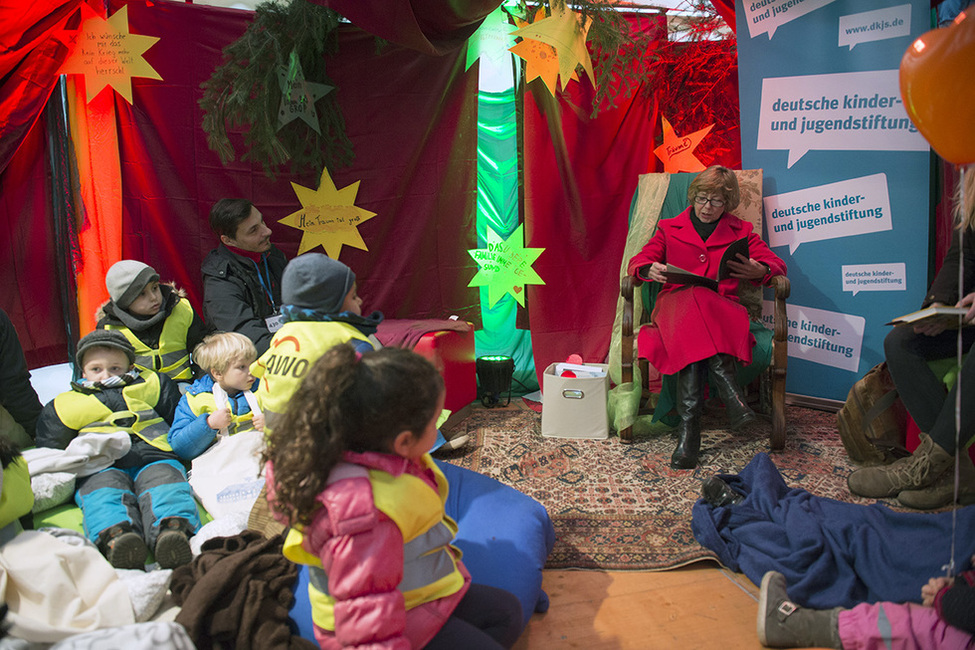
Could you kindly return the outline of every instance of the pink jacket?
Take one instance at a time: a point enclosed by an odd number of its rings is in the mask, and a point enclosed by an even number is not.
[[[315,626],[316,639],[323,649],[344,648],[406,649],[423,647],[435,636],[450,616],[470,584],[470,576],[458,558],[457,564],[464,578],[463,587],[453,594],[406,610],[402,593],[397,589],[403,577],[404,540],[398,526],[374,506],[369,478],[353,473],[343,477],[341,465],[329,479],[329,485],[317,499],[323,506],[303,530],[305,551],[319,557],[328,579],[328,591],[335,600],[335,632]],[[408,473],[421,478],[436,491],[437,487],[433,472],[416,462],[391,454],[345,452],[343,460],[365,469],[378,469],[395,477]],[[267,463],[268,500],[273,503],[273,466]]]

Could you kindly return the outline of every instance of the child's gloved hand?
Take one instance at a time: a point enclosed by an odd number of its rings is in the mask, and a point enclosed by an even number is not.
[[[228,427],[231,422],[231,417],[228,409],[218,409],[210,414],[207,419],[208,426],[212,429],[219,430]]]

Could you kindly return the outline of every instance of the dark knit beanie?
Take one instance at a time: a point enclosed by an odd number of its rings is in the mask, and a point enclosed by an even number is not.
[[[97,329],[80,339],[77,347],[76,362],[79,367],[84,366],[84,358],[86,353],[93,348],[107,348],[120,350],[125,353],[131,366],[135,361],[135,351],[133,346],[122,333],[116,330],[109,330]]]
[[[329,314],[339,313],[345,298],[355,281],[355,275],[348,266],[323,254],[317,253],[306,253],[290,261],[284,271],[282,281],[282,303]]]
[[[153,268],[141,262],[133,260],[121,260],[113,265],[106,274],[105,281],[107,290],[115,305],[122,309],[127,309],[132,302],[139,296],[149,282],[159,280],[159,276]]]

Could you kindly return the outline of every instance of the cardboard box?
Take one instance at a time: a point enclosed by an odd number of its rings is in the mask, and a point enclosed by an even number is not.
[[[542,435],[546,437],[595,439],[606,439],[609,435],[607,407],[608,376],[596,377],[561,377],[555,373],[556,364],[552,363],[544,370],[543,381]],[[584,364],[592,367],[601,369],[608,374],[608,364]]]

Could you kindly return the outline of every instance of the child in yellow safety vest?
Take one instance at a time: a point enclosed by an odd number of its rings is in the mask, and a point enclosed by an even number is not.
[[[436,422],[444,401],[443,380],[431,363],[413,352],[393,347],[359,354],[349,342],[330,348],[312,365],[268,439],[266,474],[269,502],[275,515],[291,528],[282,552],[295,562],[309,565],[309,592],[316,639],[322,648],[356,646],[439,649],[511,647],[520,635],[522,614],[518,599],[506,590],[473,583],[452,542],[458,526],[444,511],[449,485],[428,452],[437,436]]]
[[[254,395],[258,382],[250,372],[250,366],[257,357],[256,348],[249,338],[237,332],[219,332],[207,336],[194,350],[194,359],[206,373],[192,384],[180,400],[168,440],[175,453],[185,460],[190,460],[202,454],[216,439],[219,432],[224,431],[229,435],[251,430],[264,431],[264,417]]]
[[[167,442],[168,432],[180,394],[175,382],[165,375],[135,368],[133,347],[121,332],[109,330],[96,330],[79,340],[76,358],[82,377],[72,384],[72,389],[57,396],[43,408],[36,427],[36,446],[63,449],[77,437],[90,435],[104,441],[106,436],[115,436],[116,441],[104,444],[104,448],[118,449],[121,454],[110,466],[77,480],[75,500],[82,510],[85,533],[116,568],[143,569],[150,547],[161,568],[174,568],[193,560],[188,538],[200,527],[198,510],[182,464]]]
[[[193,378],[190,353],[206,334],[206,327],[182,293],[173,287],[159,282],[160,276],[152,267],[136,260],[121,260],[113,265],[106,274],[105,282],[111,299],[100,307],[96,315],[98,329],[118,330],[129,340],[135,351],[135,364],[138,369],[159,372],[178,382],[191,382]]]

